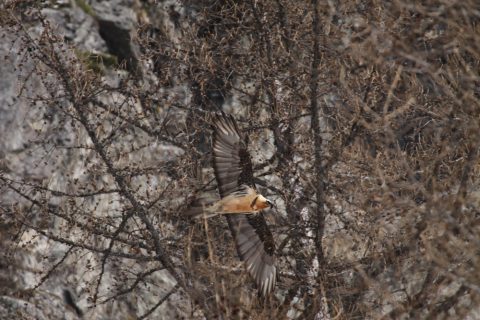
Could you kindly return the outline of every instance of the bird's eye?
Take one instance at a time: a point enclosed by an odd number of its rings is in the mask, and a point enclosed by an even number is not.
[[[258,197],[259,196],[255,197],[253,201],[252,201],[250,206],[252,207],[250,208],[255,208],[255,205],[258,198]]]

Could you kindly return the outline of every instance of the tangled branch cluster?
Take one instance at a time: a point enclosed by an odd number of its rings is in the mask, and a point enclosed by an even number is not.
[[[108,42],[115,63],[110,67],[107,54],[85,54],[77,43],[65,38],[44,6],[13,1],[0,6],[3,70],[15,75],[16,96],[0,108],[0,112],[14,120],[0,122],[0,294],[39,302],[50,291],[62,305],[62,297],[52,287],[70,287],[78,295],[82,311],[93,317],[106,313],[143,318],[153,314],[172,317],[319,318],[353,319],[372,318],[475,318],[480,315],[478,163],[480,71],[479,5],[474,1],[447,3],[436,1],[346,1],[340,4],[331,2],[253,1],[183,1],[181,6],[158,6],[145,0],[137,10],[137,24],[123,40],[135,49],[120,52]],[[211,113],[220,110],[233,114],[250,139],[259,188],[274,201],[278,210],[267,217],[276,239],[280,276],[275,295],[266,300],[256,297],[251,282],[237,258],[225,220],[219,217],[201,223],[189,221],[183,214],[195,199],[215,192],[210,149]],[[90,13],[101,30],[108,24]]]

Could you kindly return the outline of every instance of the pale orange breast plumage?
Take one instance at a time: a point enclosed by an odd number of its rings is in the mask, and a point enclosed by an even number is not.
[[[227,213],[247,213],[257,211],[260,209],[255,210],[252,208],[252,204],[258,195],[255,193],[250,193],[242,197],[235,196],[227,197],[222,199],[220,202],[219,212],[220,211]]]
[[[217,212],[228,213],[256,213],[262,210],[271,206],[271,204],[266,198],[259,194],[253,189],[249,189],[247,193],[239,195],[235,194],[228,196],[220,200],[217,205],[215,209]]]

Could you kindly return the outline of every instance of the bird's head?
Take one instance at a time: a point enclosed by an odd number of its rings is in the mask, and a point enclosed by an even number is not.
[[[251,206],[253,210],[258,211],[267,208],[273,208],[274,206],[273,202],[267,199],[261,195],[258,195],[253,201]]]

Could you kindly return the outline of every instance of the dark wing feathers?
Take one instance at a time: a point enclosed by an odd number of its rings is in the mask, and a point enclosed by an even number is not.
[[[265,296],[272,291],[276,282],[276,271],[274,254],[275,250],[273,238],[262,214],[247,215],[237,214],[227,216],[228,223],[235,239],[236,246],[239,257],[244,261],[250,274],[254,278],[261,293]],[[214,169],[219,189],[220,195],[224,197],[235,191],[239,191],[244,184],[254,188],[252,163],[247,148],[247,140],[243,139],[233,117],[222,113],[216,116],[214,120],[213,151],[213,157]]]
[[[246,185],[254,187],[253,178],[253,170],[251,161],[246,142],[242,137],[235,121],[232,116],[228,116],[222,113],[216,116],[214,120],[213,153],[213,161],[215,174],[218,184],[220,195],[224,197],[231,193],[239,190],[241,185]]]
[[[276,274],[275,259],[273,255],[266,252],[264,243],[258,233],[250,223],[248,219],[249,215],[237,214],[239,215],[231,215],[227,216],[229,225],[234,235],[237,251],[239,256],[245,263],[248,271],[255,281],[261,293],[265,296],[271,292],[272,292],[276,282]],[[273,239],[269,230],[268,235]],[[258,216],[263,217],[259,214]]]
[[[264,249],[266,253],[272,256],[275,254],[275,246],[274,242],[273,237],[264,218],[262,214],[257,214],[255,215],[248,215],[247,218],[250,225],[255,229],[256,233],[260,238],[264,245]]]

